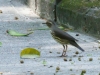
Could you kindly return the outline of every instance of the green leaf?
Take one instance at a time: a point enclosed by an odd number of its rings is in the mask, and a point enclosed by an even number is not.
[[[92,56],[92,54],[88,54],[87,56]]]
[[[82,70],[81,75],[84,75],[84,72]]]
[[[46,59],[45,61],[44,59],[42,62],[43,65],[46,65],[47,63]]]
[[[37,50],[33,48],[26,48],[22,50],[20,54],[20,57],[23,58],[35,58],[40,57],[40,52]]]
[[[33,29],[36,30],[49,30],[49,28],[36,28],[38,29]]]
[[[74,62],[71,62],[71,64],[74,64]]]
[[[62,26],[57,27],[63,30],[66,29]]]
[[[86,70],[82,70],[81,75],[85,75],[83,74],[86,73]]]
[[[28,35],[33,33],[34,32],[27,33],[25,34],[17,32],[13,30],[7,30],[7,33],[11,35],[12,36],[28,36]]]
[[[38,28],[36,29],[32,29],[35,30],[50,30],[50,28]],[[57,27],[62,30],[71,30],[62,26]]]
[[[0,46],[2,46],[2,42],[0,42]]]
[[[57,27],[62,30],[67,31],[72,30],[72,28],[61,26]]]

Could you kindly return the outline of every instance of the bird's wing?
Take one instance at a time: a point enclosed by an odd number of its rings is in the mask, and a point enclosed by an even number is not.
[[[55,35],[60,38],[68,40],[77,41],[77,39],[76,39],[67,33],[57,28],[53,29]]]

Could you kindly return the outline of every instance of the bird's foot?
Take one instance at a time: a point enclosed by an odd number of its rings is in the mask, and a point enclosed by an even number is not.
[[[69,55],[62,55],[59,57],[67,57]]]
[[[67,55],[66,54],[66,50],[63,50],[63,52],[61,56],[59,57],[66,57]]]

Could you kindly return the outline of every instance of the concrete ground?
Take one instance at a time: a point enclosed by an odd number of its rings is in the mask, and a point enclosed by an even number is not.
[[[46,28],[46,26],[41,23],[45,22],[45,20],[40,19],[37,15],[33,13],[33,11],[24,4],[22,0],[22,2],[19,0],[0,0],[0,10],[2,10],[2,13],[0,13],[0,42],[2,42],[2,46],[0,48],[0,75],[82,75],[81,73],[84,69],[86,72],[84,75],[100,75],[100,51],[99,47],[100,45],[97,39],[87,35],[81,34],[77,32],[68,32],[69,34],[73,36],[80,41],[78,43],[85,51],[86,52],[81,52],[81,51],[74,47],[69,45],[68,48],[67,55],[69,56],[65,57],[58,57],[60,56],[63,49],[63,47],[59,44],[53,40],[50,34],[49,30],[35,30],[33,34],[31,34],[27,37],[17,37],[11,36],[6,33],[6,31],[10,29],[23,33],[27,33],[27,30],[32,30],[38,28]],[[20,58],[20,54],[21,50],[28,47],[35,48],[41,51],[41,56],[40,58],[32,59],[22,59]],[[76,36],[76,34],[79,34],[79,36]],[[25,63],[21,63],[22,60]],[[76,53],[78,50],[79,54]],[[18,19],[14,19],[17,17],[18,17]],[[57,70],[58,69],[60,70]]]

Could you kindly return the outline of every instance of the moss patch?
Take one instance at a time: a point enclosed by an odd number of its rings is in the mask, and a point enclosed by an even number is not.
[[[55,0],[50,0],[51,3],[54,3]]]
[[[75,10],[85,8],[95,7],[99,7],[100,5],[100,0],[62,0],[61,5],[60,3],[60,7],[63,7],[69,9]]]

